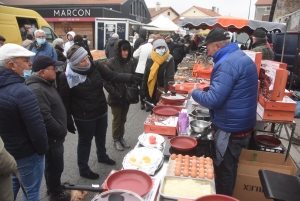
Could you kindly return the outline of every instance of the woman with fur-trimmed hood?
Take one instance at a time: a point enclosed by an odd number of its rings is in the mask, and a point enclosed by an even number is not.
[[[117,150],[122,151],[124,147],[128,148],[130,147],[126,142],[123,137],[125,132],[125,128],[126,118],[129,108],[130,103],[127,102],[125,98],[126,86],[128,87],[132,84],[124,83],[113,83],[104,81],[104,87],[107,91],[109,93],[107,103],[111,107],[111,111],[113,116],[112,127],[112,134],[114,141],[114,145]],[[108,68],[112,71],[120,73],[125,73],[134,74],[137,65],[137,61],[130,56],[132,55],[130,42],[126,40],[118,40],[114,46],[115,57],[112,58],[107,61],[106,66]]]

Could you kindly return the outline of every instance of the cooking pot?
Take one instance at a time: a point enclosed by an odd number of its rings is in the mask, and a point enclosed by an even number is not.
[[[92,200],[93,201],[143,201],[144,199],[137,194],[131,191],[121,189],[117,189],[115,190],[111,190],[107,191],[95,196]]]
[[[156,89],[162,93],[161,98],[163,104],[178,105],[182,105],[186,99],[186,97],[179,94],[176,94],[176,91],[171,91],[171,94],[167,93],[166,93],[158,88]]]
[[[144,101],[145,103],[154,108],[152,110],[154,114],[162,116],[177,116],[181,110],[180,108],[173,106],[166,106],[162,105],[156,106],[153,104],[145,100]]]
[[[211,117],[210,119],[210,114],[206,112],[202,111],[204,110],[198,109],[193,110],[189,115],[189,117],[190,115],[193,119],[198,120],[210,121]]]

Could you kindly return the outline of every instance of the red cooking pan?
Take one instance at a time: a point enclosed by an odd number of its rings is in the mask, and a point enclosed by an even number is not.
[[[266,147],[272,148],[277,147],[281,145],[281,141],[275,137],[268,135],[257,135],[256,134],[255,139],[257,143]]]
[[[152,110],[154,114],[162,116],[177,116],[181,110],[180,108],[173,106],[166,106],[162,105],[156,106],[153,104],[145,100],[143,101],[152,107],[154,108]]]
[[[153,181],[149,175],[139,170],[132,170],[128,169],[126,170],[121,170],[114,173],[109,176],[106,181],[106,187],[110,190],[119,189],[128,190],[133,192],[141,196],[141,197],[148,193],[151,189],[153,185]]]
[[[176,94],[176,91],[171,91],[171,93],[166,93],[158,88],[156,89],[162,93],[161,98],[161,100],[163,104],[174,105],[182,105],[186,99],[186,97],[179,94]]]

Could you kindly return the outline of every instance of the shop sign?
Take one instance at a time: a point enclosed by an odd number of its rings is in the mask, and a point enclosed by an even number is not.
[[[54,17],[84,17],[91,16],[91,14],[90,9],[55,9],[54,12]]]

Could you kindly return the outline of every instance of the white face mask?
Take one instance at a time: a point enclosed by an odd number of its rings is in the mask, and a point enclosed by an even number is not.
[[[165,54],[166,50],[167,49],[158,49],[154,50],[157,51],[155,52],[161,56],[163,56]]]

